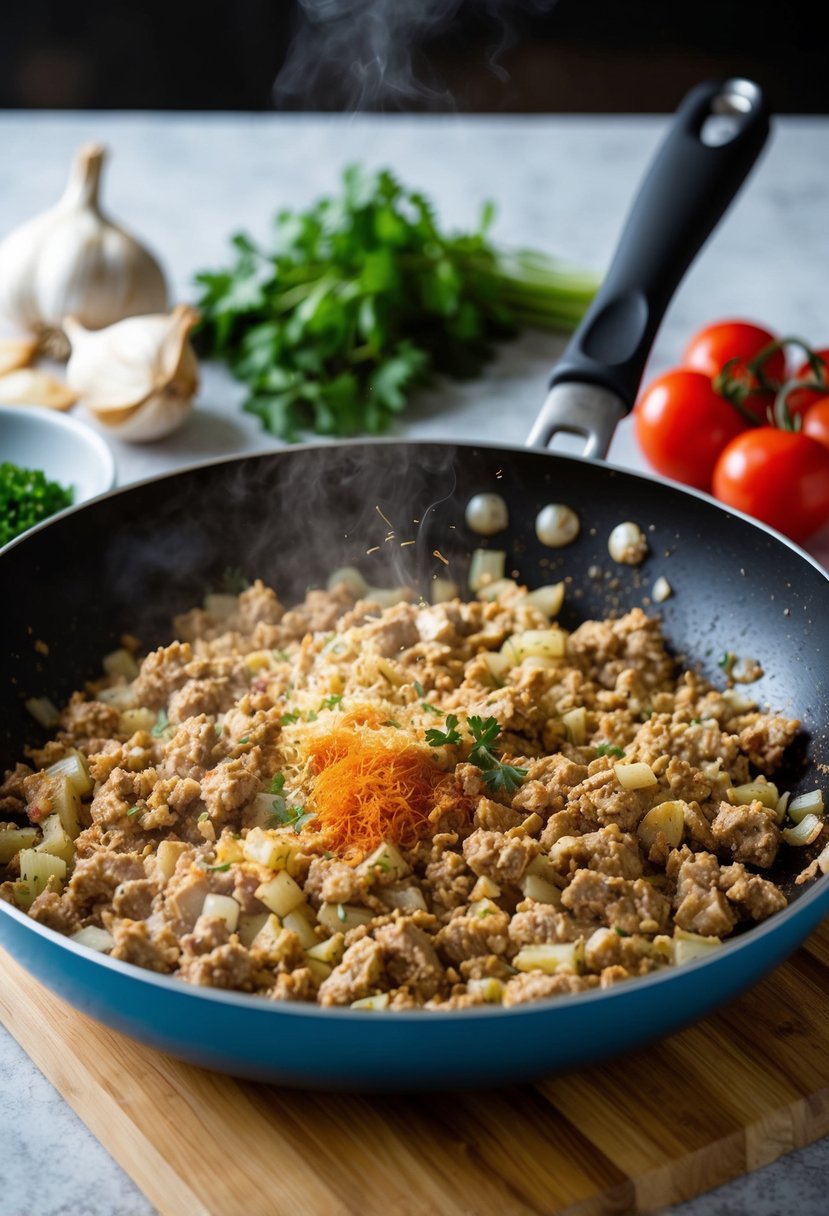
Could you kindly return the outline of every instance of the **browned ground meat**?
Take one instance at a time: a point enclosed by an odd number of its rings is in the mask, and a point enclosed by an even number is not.
[[[409,597],[386,608],[373,599],[357,600],[344,583],[286,610],[274,590],[258,581],[237,597],[213,596],[175,621],[178,639],[143,656],[135,679],[109,675],[69,698],[54,735],[0,781],[0,833],[27,826],[35,850],[9,857],[0,894],[55,931],[72,935],[129,963],[195,984],[329,1006],[460,1009],[490,1001],[510,1005],[592,991],[672,965],[684,933],[716,941],[787,906],[771,871],[784,842],[785,812],[732,789],[763,774],[772,780],[799,728],[799,721],[760,710],[674,666],[656,620],[637,608],[614,620],[585,622],[568,637],[509,581],[497,599],[424,605]],[[412,777],[401,809],[394,780],[384,785],[375,837],[358,842],[371,819],[352,807],[384,778],[379,770],[363,785],[357,761],[322,800],[319,781],[326,764],[347,762],[359,747],[388,758],[411,756],[432,775],[430,801],[408,836],[404,821],[423,792]],[[552,661],[518,656],[522,638],[551,629],[564,641],[564,655]],[[89,773],[77,792],[49,767],[67,760]],[[49,877],[33,878],[31,861],[53,850]],[[645,765],[642,782],[624,780],[630,764]],[[44,835],[57,820],[72,839]],[[345,822],[358,832],[350,844],[340,833]]]

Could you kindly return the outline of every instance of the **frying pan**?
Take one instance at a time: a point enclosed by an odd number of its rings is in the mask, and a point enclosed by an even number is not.
[[[343,564],[357,565],[374,586],[418,581],[428,596],[429,580],[447,571],[463,585],[472,549],[488,543],[507,552],[507,570],[531,586],[567,578],[564,625],[645,605],[655,578],[666,576],[674,594],[657,608],[677,656],[717,681],[717,660],[725,649],[759,660],[765,673],[752,690],[759,702],[801,719],[805,733],[782,782],[797,792],[819,785],[829,753],[826,735],[829,664],[825,641],[829,580],[818,564],[784,538],[696,492],[602,463],[616,421],[631,407],[658,323],[683,273],[739,189],[764,145],[769,125],[762,93],[752,82],[738,79],[701,84],[685,98],[635,200],[605,281],[553,374],[550,391],[526,449],[486,444],[370,441],[310,445],[198,466],[102,496],[27,533],[0,554],[3,623],[0,674],[6,694],[0,738],[0,766],[11,766],[38,736],[22,702],[34,694],[62,701],[100,671],[100,659],[129,631],[149,649],[169,639],[171,615],[198,603],[229,566],[266,581],[289,603]],[[792,897],[785,911],[738,936],[707,958],[608,988],[507,1009],[382,1013],[282,1003],[190,985],[90,952],[0,902],[0,940],[20,963],[55,993],[103,1023],[184,1060],[243,1077],[309,1088],[402,1091],[513,1083],[559,1072],[624,1052],[700,1018],[760,979],[799,946],[829,909],[829,877],[795,888],[792,876],[806,862],[805,850],[791,850],[774,875]],[[468,530],[463,512],[471,495],[494,489],[508,503],[510,525],[487,543]],[[545,547],[535,534],[535,515],[550,502],[570,504],[583,523],[578,539],[564,550]],[[608,556],[607,535],[622,520],[636,520],[647,536],[650,554],[640,567],[617,566]],[[546,445],[561,428],[583,436],[585,457],[550,454]],[[387,544],[388,521],[412,546]]]

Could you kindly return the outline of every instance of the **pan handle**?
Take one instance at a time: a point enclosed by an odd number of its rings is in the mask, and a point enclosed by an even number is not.
[[[769,117],[761,88],[749,79],[733,78],[699,84],[685,96],[633,202],[606,276],[553,372],[548,397],[528,439],[528,445],[546,447],[555,433],[565,431],[586,437],[585,455],[604,456],[619,419],[632,408],[655,334],[680,280],[735,196],[758,157],[769,135]]]

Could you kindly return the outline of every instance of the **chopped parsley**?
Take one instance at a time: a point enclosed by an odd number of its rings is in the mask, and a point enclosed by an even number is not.
[[[270,826],[284,826],[293,827],[295,833],[299,834],[305,825],[316,817],[315,812],[306,812],[303,806],[299,805],[288,806],[283,797],[278,797],[274,800]]]
[[[201,823],[209,819],[209,815],[207,811],[202,811],[197,818],[197,822]]]
[[[163,735],[166,730],[170,727],[168,716],[165,710],[161,709],[158,713],[156,721],[151,730],[152,736],[159,737]]]
[[[244,745],[249,743],[250,739],[248,735],[245,735],[238,740],[239,745]]]
[[[448,714],[445,720],[446,731],[442,731],[436,728],[430,728],[425,733],[426,742],[433,746],[456,745],[461,743],[461,734],[457,731],[458,717],[454,714]]]
[[[623,749],[615,745],[604,743],[597,745],[596,750],[597,756],[603,756],[607,755],[619,758],[623,758],[625,754]]]
[[[416,678],[413,682],[413,686],[417,694],[421,698],[425,696],[425,690],[422,684]]]
[[[285,777],[283,773],[279,772],[272,777],[268,790],[269,793],[276,795],[281,795],[284,789],[285,781]]]
[[[0,547],[39,522],[72,504],[74,492],[54,481],[50,481],[42,471],[25,468],[4,460],[0,465]]]
[[[627,938],[631,936],[629,932],[617,926],[614,926],[614,930],[617,935],[623,938]]]
[[[489,717],[485,720],[475,715],[469,717],[467,725],[475,741],[468,760],[482,770],[484,781],[492,792],[502,791],[511,793],[517,790],[527,775],[527,769],[505,763],[496,756],[491,747],[501,733],[501,728],[495,717]]]
[[[207,865],[204,867],[207,871],[214,872],[225,872],[230,869],[231,863],[229,862],[212,865]]]
[[[139,805],[135,805],[127,810],[127,815],[131,817],[139,813],[142,809]]]
[[[334,694],[322,700],[319,707],[320,710],[327,709],[333,709],[341,704],[343,699],[343,694]]]
[[[280,719],[280,725],[287,725],[296,723],[300,719],[300,715],[299,711],[291,711],[283,714]]]
[[[240,568],[228,566],[224,570],[221,577],[220,586],[222,593],[230,595],[239,595],[249,587],[249,583],[246,577]]]
[[[388,719],[382,724],[385,726],[389,726],[397,729],[401,729],[401,724],[397,721],[393,719]]]
[[[438,715],[442,714],[443,711],[429,702],[423,701],[419,704],[422,710]]]
[[[733,652],[725,651],[718,661],[718,666],[727,674],[729,675],[736,661],[737,656]]]

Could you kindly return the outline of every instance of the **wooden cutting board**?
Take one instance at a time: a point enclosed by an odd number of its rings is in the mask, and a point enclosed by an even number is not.
[[[613,1063],[528,1086],[476,1093],[391,1097],[312,1094],[243,1082],[188,1066],[103,1028],[55,998],[0,950],[0,1014],[11,1033],[163,1216],[612,1216],[652,1213],[768,1163],[829,1133],[829,925],[827,921],[800,951],[753,991],[703,1023]]]

